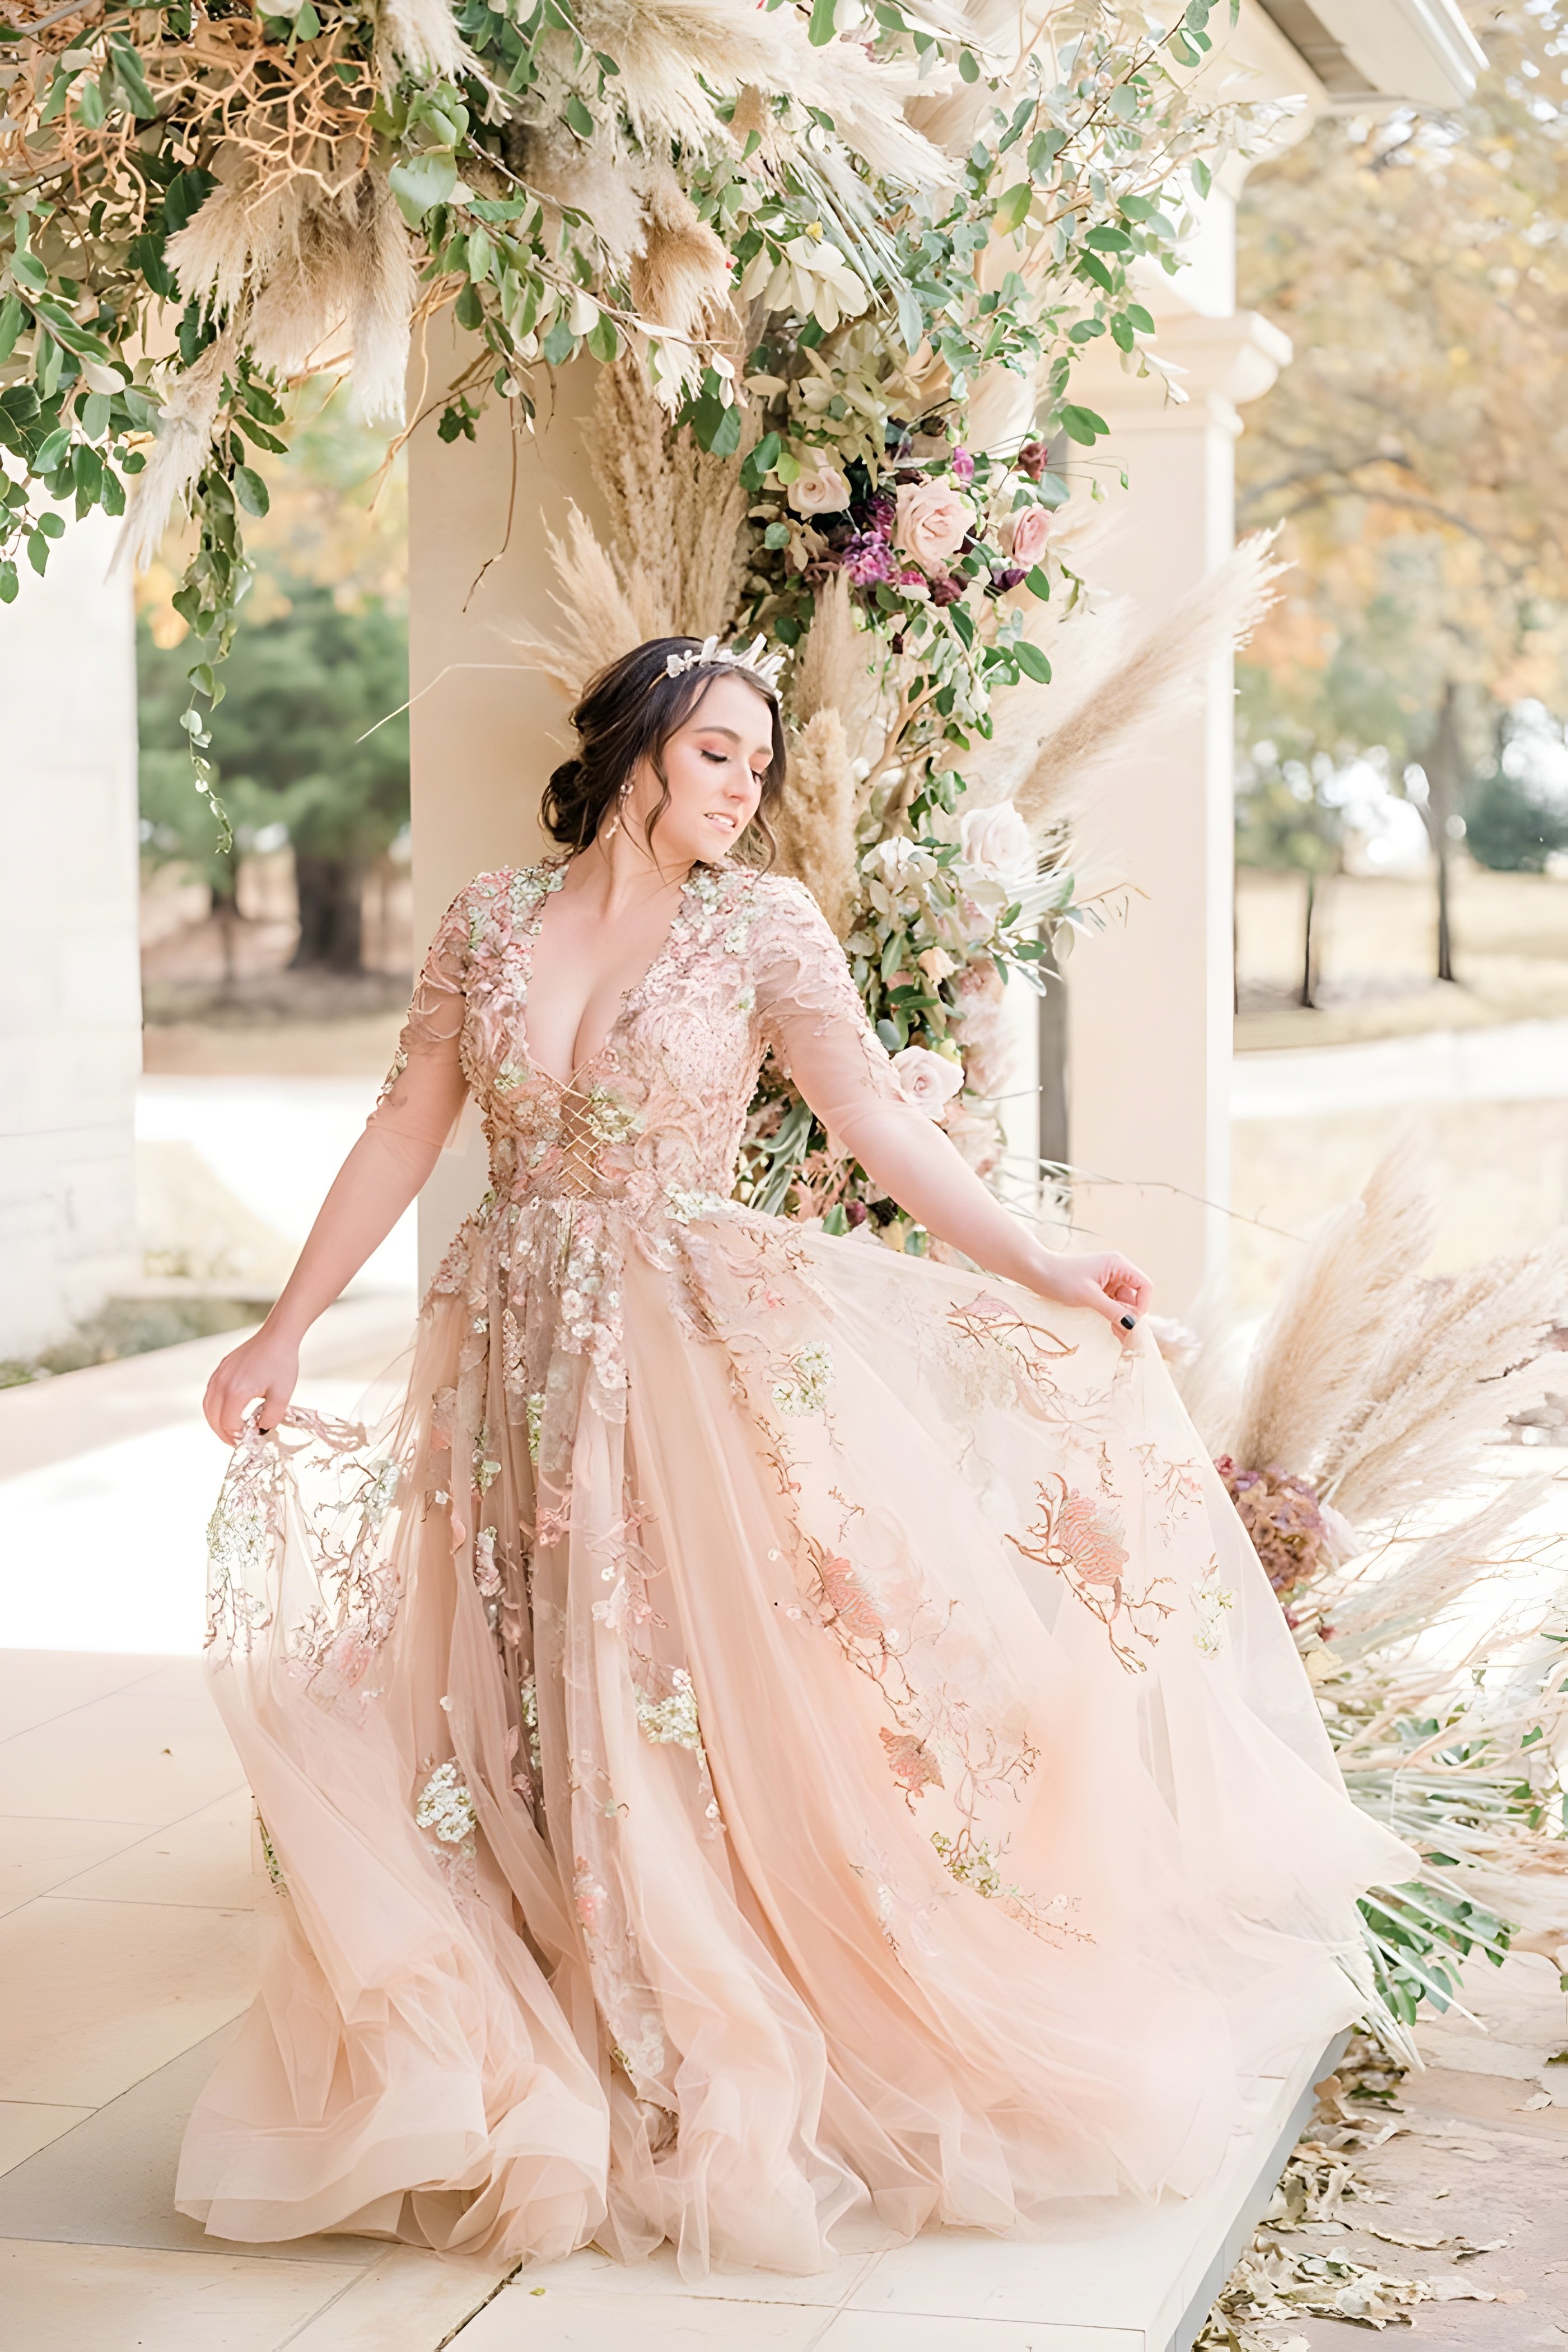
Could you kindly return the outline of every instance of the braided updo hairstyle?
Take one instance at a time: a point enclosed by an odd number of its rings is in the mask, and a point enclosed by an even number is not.
[[[688,720],[719,677],[739,676],[770,706],[773,748],[752,830],[761,837],[765,860],[771,861],[775,847],[766,817],[784,787],[786,767],[785,743],[777,698],[742,666],[693,666],[671,677],[668,672],[668,656],[700,650],[700,641],[687,635],[651,639],[609,665],[589,681],[570,717],[579,742],[578,753],[553,769],[542,803],[542,821],[552,838],[574,853],[587,847],[640,762],[647,758],[662,789],[662,797],[649,816],[647,830],[649,838],[670,797],[661,758],[664,743]]]

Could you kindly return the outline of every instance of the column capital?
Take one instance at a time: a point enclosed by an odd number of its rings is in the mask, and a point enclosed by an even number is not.
[[[1115,426],[1120,423],[1191,430],[1216,424],[1235,434],[1242,429],[1237,407],[1267,393],[1294,354],[1289,336],[1262,314],[1247,310],[1215,317],[1189,311],[1170,311],[1158,320],[1154,341],[1163,357],[1170,362],[1187,401],[1172,400],[1161,374],[1152,367],[1146,377],[1122,372],[1110,350],[1100,345],[1075,373],[1075,388]]]

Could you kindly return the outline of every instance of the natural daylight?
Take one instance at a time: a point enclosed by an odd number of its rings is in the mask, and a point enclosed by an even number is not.
[[[0,2339],[44,2352],[1352,2352],[1372,2328],[1430,2352],[1568,2352],[1568,0],[0,0],[0,915],[9,959],[0,1123]]]

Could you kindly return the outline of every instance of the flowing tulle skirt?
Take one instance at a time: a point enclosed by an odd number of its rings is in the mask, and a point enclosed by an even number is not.
[[[1355,1893],[1409,1873],[1411,1856],[1348,1803],[1282,1614],[1152,1347],[987,1278],[699,1203],[674,1248],[648,1246],[605,1203],[536,1199],[472,1227],[423,1311],[405,1406],[383,1438],[308,1417],[237,1450],[214,1524],[212,1685],[256,1793],[274,1882],[260,1996],[191,2120],[177,2201],[222,2238],[260,2241],[351,2228],[447,2248],[554,2258],[591,2240],[630,2260],[670,2239],[689,2276],[714,2264],[807,2272],[936,2221],[1002,2231],[1066,2198],[1191,2192],[1219,2163],[1247,2079],[1321,2043],[1362,2006]]]

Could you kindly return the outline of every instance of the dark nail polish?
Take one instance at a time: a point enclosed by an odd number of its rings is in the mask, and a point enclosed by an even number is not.
[[[1122,1328],[1128,1330],[1135,1328],[1136,1319],[1132,1315],[1124,1314],[1120,1319]]]

